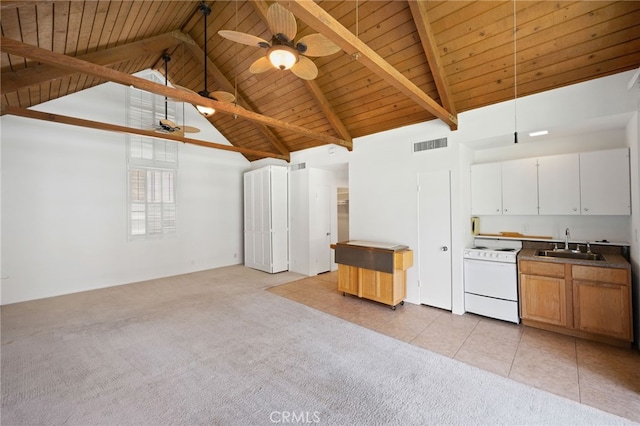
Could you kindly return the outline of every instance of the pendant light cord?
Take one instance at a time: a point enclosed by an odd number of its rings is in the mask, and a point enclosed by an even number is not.
[[[517,88],[517,30],[516,0],[513,0],[513,17],[514,21],[513,28],[514,60],[513,58],[514,64],[514,124],[515,128],[514,135],[514,143],[518,143],[518,136],[517,132],[518,128],[517,119],[517,95],[518,97]]]
[[[210,14],[211,10],[209,6],[208,7],[203,1],[200,6],[200,9],[203,15],[204,31],[204,47],[203,51],[204,73],[204,87],[203,92],[200,94],[205,97],[208,97],[209,93],[207,87],[208,89],[207,78],[207,21],[206,17]]]
[[[359,38],[359,4],[358,0],[356,0],[355,3],[355,34],[356,38]],[[358,61],[360,57],[360,53],[356,51],[356,52],[352,54],[352,58]]]
[[[165,65],[165,87],[169,86],[168,85],[168,63],[170,59],[170,57],[166,52],[163,54],[163,58]],[[165,106],[164,104],[165,110],[165,118],[167,121],[168,117],[168,98],[169,97],[165,96]]]
[[[234,57],[235,59],[234,67],[235,69],[234,74],[235,72],[234,81],[234,105],[237,106],[238,94],[238,43],[234,43],[235,51]],[[235,27],[236,33],[238,30],[238,0],[235,0]]]
[[[356,0],[355,8],[356,20],[356,27],[355,25],[356,30],[355,34],[357,39],[359,36],[359,15],[358,0]]]

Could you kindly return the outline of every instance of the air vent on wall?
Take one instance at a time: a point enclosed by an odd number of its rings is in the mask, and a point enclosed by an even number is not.
[[[305,169],[306,167],[306,163],[304,162],[302,163],[294,164],[290,166],[290,170],[293,171],[299,170],[301,169]]]
[[[420,142],[414,143],[413,148],[413,153],[422,151],[435,149],[447,147],[447,138],[441,138]]]

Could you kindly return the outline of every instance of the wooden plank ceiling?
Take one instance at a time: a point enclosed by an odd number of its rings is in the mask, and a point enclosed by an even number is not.
[[[556,88],[640,67],[640,1],[363,1],[277,1],[297,15],[297,38],[320,31],[342,49],[327,57],[311,58],[320,72],[314,81],[301,80],[289,71],[272,70],[261,74],[250,74],[249,66],[266,52],[262,49],[235,43],[218,35],[219,30],[242,31],[270,41],[271,35],[264,16],[270,3],[258,1],[210,1],[211,13],[207,18],[207,91],[222,90],[237,94],[237,106],[220,107],[210,119],[218,130],[251,161],[269,155],[288,159],[291,152],[332,142],[349,147],[353,138],[428,120],[441,119],[453,129],[457,127],[456,113]],[[197,91],[204,89],[204,21],[197,1],[1,1],[2,56],[1,88],[3,113],[21,114],[23,109],[112,80],[121,82],[120,74],[105,72],[105,67],[127,75],[149,68],[164,72],[163,52],[171,55],[168,77],[171,83]],[[87,62],[87,67],[71,69],[59,65],[68,56]],[[42,50],[58,54],[49,61]]]

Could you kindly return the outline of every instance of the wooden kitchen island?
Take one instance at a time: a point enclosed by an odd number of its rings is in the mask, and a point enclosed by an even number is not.
[[[338,265],[338,291],[343,291],[343,295],[350,294],[389,305],[395,310],[398,304],[403,304],[406,297],[406,270],[413,265],[413,251],[406,246],[393,244],[355,240],[337,243],[331,247],[335,249],[335,260]]]

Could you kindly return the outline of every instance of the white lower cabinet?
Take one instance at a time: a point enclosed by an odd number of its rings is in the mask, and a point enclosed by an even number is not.
[[[288,270],[288,168],[281,166],[269,166],[251,171],[244,173],[244,258],[245,266],[271,273],[275,273]]]

